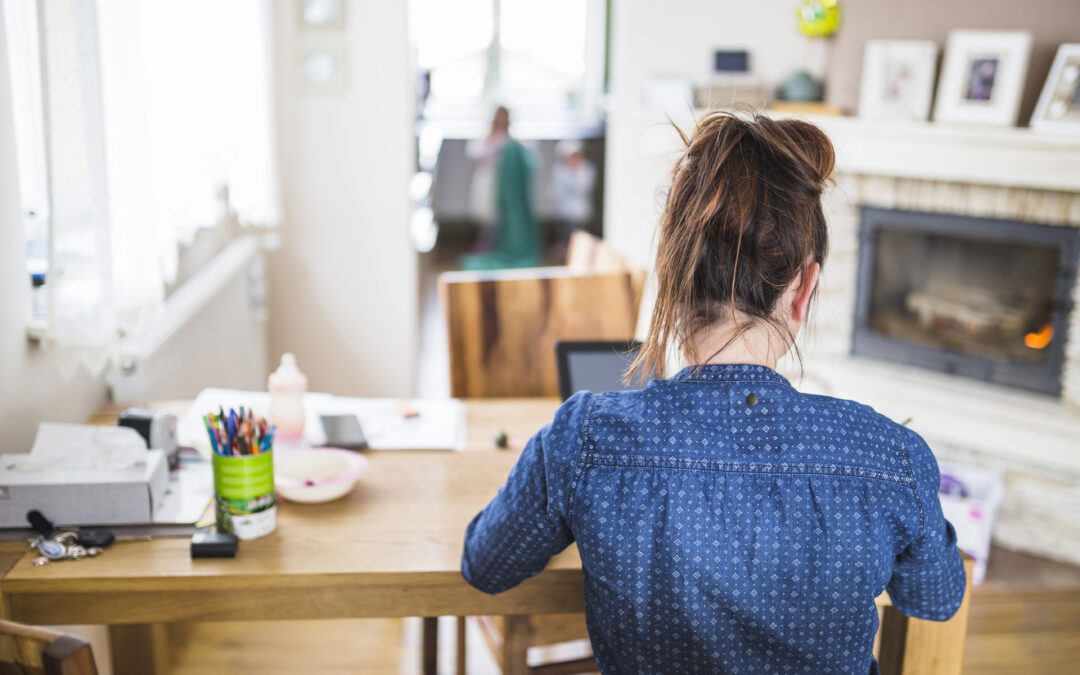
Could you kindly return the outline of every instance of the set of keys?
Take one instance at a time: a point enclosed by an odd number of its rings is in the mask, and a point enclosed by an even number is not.
[[[53,561],[68,560],[77,560],[98,555],[116,540],[113,533],[105,530],[69,530],[57,531],[52,524],[39,511],[31,511],[28,515],[28,520],[38,534],[28,540],[29,547],[42,554],[31,561],[37,567]]]
[[[101,546],[89,544],[90,542],[80,537],[80,533],[76,531],[64,531],[50,537],[38,536],[31,538],[28,542],[31,548],[36,549],[41,555],[33,559],[32,563],[37,567],[54,561],[65,560],[78,560],[83,558],[97,556],[105,549]]]

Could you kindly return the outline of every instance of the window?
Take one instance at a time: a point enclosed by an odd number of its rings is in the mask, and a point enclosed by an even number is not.
[[[38,333],[47,320],[47,307],[45,283],[49,256],[48,230],[49,210],[46,168],[41,69],[38,37],[38,19],[36,3],[17,0],[5,0],[3,6],[6,44],[8,49],[9,78],[12,94],[19,187],[26,243],[28,270],[32,285],[31,330]]]
[[[513,109],[515,119],[578,119],[591,122],[599,118],[600,97],[603,87],[606,34],[606,0],[550,0],[540,3],[517,0],[465,0],[449,3],[439,0],[412,0],[410,20],[417,64],[424,81],[420,114],[427,119],[473,119],[485,116],[493,105],[504,104]]]
[[[96,373],[105,366],[121,336],[136,336],[153,327],[162,310],[166,286],[177,278],[178,249],[202,228],[218,228],[230,212],[241,226],[274,225],[279,215],[272,119],[269,3],[258,0],[185,0],[85,2],[78,0],[2,0],[16,132],[19,191],[27,236],[27,257],[33,292],[32,336],[46,339]]]

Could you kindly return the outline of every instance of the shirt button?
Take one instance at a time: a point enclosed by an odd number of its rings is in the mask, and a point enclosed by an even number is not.
[[[748,406],[753,407],[757,405],[758,401],[758,397],[753,393],[749,393],[746,397],[745,401]]]

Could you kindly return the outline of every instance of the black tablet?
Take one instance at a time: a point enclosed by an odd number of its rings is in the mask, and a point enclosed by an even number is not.
[[[596,393],[611,391],[637,389],[636,382],[632,385],[625,384],[623,380],[641,345],[638,341],[558,341],[555,345],[558,373],[559,390],[561,398],[565,400],[577,391],[586,390]]]

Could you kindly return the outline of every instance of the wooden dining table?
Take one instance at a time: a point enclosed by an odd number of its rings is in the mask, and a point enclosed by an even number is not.
[[[370,467],[355,489],[343,499],[323,504],[280,503],[276,532],[259,539],[242,542],[234,559],[191,559],[189,537],[116,542],[98,557],[34,566],[32,554],[22,542],[0,542],[0,618],[38,625],[108,624],[114,675],[158,675],[168,672],[168,625],[179,622],[396,617],[424,617],[423,673],[434,673],[438,616],[559,614],[584,611],[583,572],[575,545],[554,557],[542,573],[501,594],[491,596],[471,588],[459,573],[464,531],[471,518],[495,496],[528,439],[553,416],[559,401],[545,399],[474,399],[466,401],[466,451],[367,451]],[[960,672],[969,599],[955,619],[942,623],[907,618],[890,607],[886,593],[877,598],[883,613],[880,658],[883,673]],[[112,424],[125,406],[108,405],[93,416],[91,423]],[[191,402],[175,401],[152,405],[182,414]],[[507,435],[508,447],[500,450],[493,439],[501,432]]]
[[[25,544],[10,542],[0,545],[0,617],[39,625],[108,624],[115,675],[164,673],[167,624],[177,622],[384,617],[437,617],[441,615],[507,615],[575,612],[584,610],[581,562],[574,546],[554,558],[543,573],[502,594],[491,596],[471,588],[459,573],[464,531],[469,521],[496,494],[529,437],[551,418],[559,403],[553,399],[470,400],[466,405],[466,451],[367,451],[370,467],[355,489],[343,499],[323,504],[280,503],[276,532],[257,540],[242,541],[235,559],[191,559],[189,536],[117,542],[98,557],[35,566]],[[426,621],[424,671],[434,673],[433,618]],[[106,405],[90,421],[111,424],[124,407]],[[498,449],[493,439],[500,430],[508,435],[508,449]],[[156,406],[183,412],[186,402],[165,402]]]

